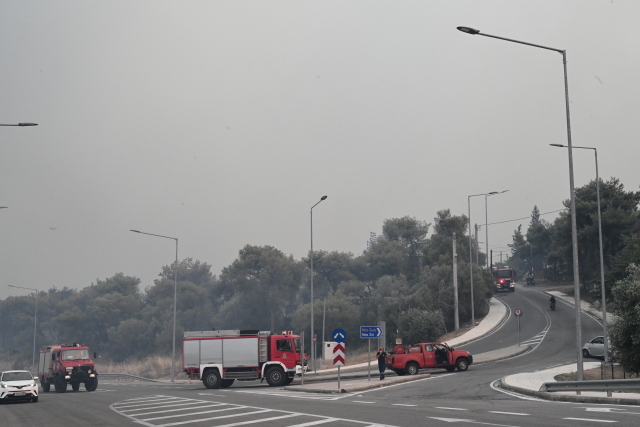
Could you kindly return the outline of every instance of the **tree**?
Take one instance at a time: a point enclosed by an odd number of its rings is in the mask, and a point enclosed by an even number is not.
[[[302,277],[302,264],[295,261],[291,255],[287,256],[272,246],[256,246],[246,245],[239,253],[239,257],[229,266],[224,268],[219,281],[214,290],[214,295],[221,300],[222,304],[236,296],[252,302],[257,302],[265,307],[268,317],[258,318],[262,325],[270,325],[270,330],[274,331],[283,323],[287,308],[291,307],[296,300]],[[258,311],[255,315],[261,315]]]
[[[640,266],[634,264],[630,264],[627,270],[628,276],[624,279],[617,282],[613,289],[613,295],[617,316],[610,328],[610,337],[612,345],[616,348],[620,362],[626,372],[634,372],[637,376],[640,372]]]
[[[356,264],[352,253],[346,253],[335,251],[330,252],[324,251],[314,251],[314,297],[319,298],[324,298],[336,292],[340,283],[356,279],[354,272]],[[308,301],[311,293],[306,291],[310,288],[310,256],[302,259],[308,269],[305,280],[309,285],[304,287],[302,294],[303,301]]]
[[[403,342],[409,345],[424,342],[432,342],[437,340],[439,336],[445,334],[444,319],[440,311],[423,310],[412,308],[402,313],[400,317],[400,328],[399,335],[403,338]]]
[[[437,212],[437,216],[434,219],[434,234],[431,236],[428,248],[425,251],[426,264],[430,266],[441,265],[451,265],[452,261],[452,234],[456,232],[458,260],[468,262],[469,258],[468,250],[469,242],[467,232],[468,219],[465,215],[457,216],[451,215],[450,210],[446,209]]]

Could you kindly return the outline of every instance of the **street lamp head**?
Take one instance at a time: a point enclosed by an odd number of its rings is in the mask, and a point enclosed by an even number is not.
[[[479,34],[480,32],[480,31],[469,27],[459,26],[457,28],[459,31],[473,35]]]
[[[321,197],[321,201],[325,200],[325,198],[326,200],[328,196],[325,195]]]
[[[23,122],[22,123],[18,123],[18,126],[22,127],[29,126],[35,126],[39,125],[37,123]]]
[[[488,195],[494,195],[499,193],[495,191],[493,192],[488,193]]]
[[[131,229],[130,231],[138,233],[140,233],[140,231]]]
[[[551,146],[564,148],[565,146],[566,145],[558,144],[548,144]]]

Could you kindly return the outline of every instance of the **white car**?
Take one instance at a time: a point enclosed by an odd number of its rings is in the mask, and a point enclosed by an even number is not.
[[[19,400],[28,400],[32,402],[38,402],[38,384],[29,371],[21,370],[14,370],[12,371],[5,371],[0,373],[0,402]]]
[[[598,336],[593,339],[589,342],[585,343],[582,350],[583,357],[587,358],[594,357],[600,357],[604,358],[605,353],[604,346],[604,336]]]

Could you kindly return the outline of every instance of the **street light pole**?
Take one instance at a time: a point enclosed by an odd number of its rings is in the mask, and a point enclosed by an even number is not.
[[[571,209],[572,239],[574,287],[575,305],[576,341],[577,367],[578,381],[584,380],[583,369],[583,361],[581,349],[581,318],[579,276],[577,233],[574,181],[572,148],[570,118],[567,68],[566,51],[564,50],[525,42],[482,33],[478,30],[468,27],[461,26],[456,28],[462,32],[473,35],[478,35],[516,43],[553,51],[560,53],[562,57],[564,72],[564,84],[568,151],[569,163],[570,187]]]
[[[486,251],[487,263],[486,263],[489,269],[491,269],[491,266],[489,262],[489,258],[488,237],[488,217],[487,198],[492,195],[496,195],[494,194],[488,194],[486,195],[485,196],[485,243]],[[495,194],[501,194],[506,192],[510,190],[505,190],[497,193]]]
[[[608,346],[609,348],[607,337],[607,329],[606,304],[604,270],[603,249],[601,214],[600,185],[599,178],[598,164],[597,149],[593,147],[575,146],[572,148],[593,150],[595,158],[596,183],[597,197],[598,219],[599,241],[600,269],[602,308],[603,324],[604,352],[605,361],[609,362]],[[550,144],[551,146],[558,147],[567,147],[560,144]]]
[[[34,291],[35,293],[35,304],[34,327],[34,333],[33,348],[32,367],[35,367],[35,363],[36,343],[37,319],[38,296],[38,290],[33,288],[23,287],[11,285],[7,285],[7,286],[15,288],[30,290]]]
[[[470,286],[471,308],[471,328],[475,327],[474,301],[473,288],[473,265],[472,242],[471,219],[470,202],[470,198],[473,197],[489,195],[498,194],[498,192],[489,192],[491,193],[486,193],[471,195],[468,196],[468,211],[469,241],[469,259],[470,281]]]
[[[169,239],[175,240],[176,246],[176,253],[174,273],[174,295],[173,318],[172,350],[171,380],[173,384],[175,381],[175,346],[176,336],[175,338],[176,330],[176,316],[177,294],[177,281],[178,259],[178,238],[171,237],[149,233],[143,232],[136,230],[129,230],[136,233]]]
[[[0,124],[0,126],[16,126],[23,127],[32,126],[36,126],[39,124],[35,123],[23,122],[22,123],[14,124]]]
[[[316,347],[314,341],[314,304],[313,281],[313,208],[323,201],[327,199],[327,195],[321,197],[320,201],[313,205],[310,210],[310,218],[311,224],[310,228],[311,234],[311,253],[310,260],[311,274],[310,279],[311,301],[311,346],[312,366],[315,374],[317,374],[315,363],[315,355]]]

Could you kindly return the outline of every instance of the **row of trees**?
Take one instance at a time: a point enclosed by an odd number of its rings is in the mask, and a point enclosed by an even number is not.
[[[213,275],[209,264],[188,258],[175,265],[164,266],[154,284],[141,291],[139,279],[119,273],[79,290],[64,288],[39,292],[37,346],[65,342],[84,342],[104,356],[116,361],[171,352],[174,274],[175,267],[178,275],[177,310],[177,335],[179,340],[185,330],[244,329],[310,331],[310,257],[296,259],[271,246],[246,245],[233,263],[223,269],[219,277]],[[452,233],[457,233],[459,271],[468,271],[466,216],[452,216],[448,209],[437,213],[430,238],[431,224],[409,217],[384,220],[382,236],[360,255],[335,251],[314,251],[315,332],[322,338],[323,312],[326,312],[326,331],[343,326],[352,337],[358,336],[358,326],[386,320],[390,345],[398,336],[409,342],[434,339],[453,328]],[[0,301],[0,349],[21,367],[29,363],[33,342],[33,296],[19,296]],[[478,318],[486,313],[492,292],[490,273],[474,266],[474,309]],[[461,322],[470,320],[471,307],[469,276],[461,273],[458,284]],[[349,345],[358,346],[360,340],[352,340]]]
[[[640,191],[626,191],[623,184],[617,178],[612,178],[608,181],[600,181],[602,229],[606,289],[610,289],[618,281],[623,279],[627,274],[627,268],[632,262],[640,263],[640,218],[638,210],[640,199]],[[571,231],[570,200],[565,200],[564,205],[566,209],[551,223],[541,218],[538,208],[534,206],[527,231],[524,235],[520,226],[514,231],[510,264],[515,266],[523,274],[533,269],[536,275],[552,280],[573,280],[573,268]],[[576,190],[576,217],[578,236],[579,275],[582,283],[600,284],[600,266],[596,186],[595,180]]]

